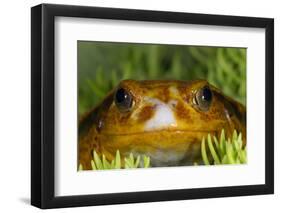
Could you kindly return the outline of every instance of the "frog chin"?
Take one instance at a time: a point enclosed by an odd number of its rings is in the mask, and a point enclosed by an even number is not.
[[[182,152],[170,150],[165,150],[161,149],[156,151],[143,153],[134,151],[132,152],[134,156],[143,155],[143,154],[150,158],[150,165],[153,167],[161,167],[180,166],[184,166],[193,165],[197,155],[198,155],[198,152],[190,153],[192,152],[187,153],[183,151]]]
[[[151,162],[151,166],[157,167],[170,166],[178,166],[180,163],[184,158],[184,153],[180,153],[173,151],[167,151],[159,150],[153,153],[150,153],[148,154],[150,158]]]

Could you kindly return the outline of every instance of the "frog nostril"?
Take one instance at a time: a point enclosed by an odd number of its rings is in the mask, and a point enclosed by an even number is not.
[[[104,124],[102,120],[98,120],[97,126],[96,129],[99,133],[100,132],[104,125]]]
[[[173,108],[176,108],[177,104],[177,100],[172,100],[168,102],[168,105]]]

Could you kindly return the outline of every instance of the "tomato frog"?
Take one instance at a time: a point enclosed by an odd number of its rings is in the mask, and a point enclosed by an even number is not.
[[[243,143],[246,144],[246,108],[241,104],[224,94],[205,80],[182,81],[174,80],[145,80],[141,81],[133,80],[122,80],[119,85],[108,94],[101,103],[81,117],[79,123],[78,164],[82,165],[84,170],[91,170],[91,161],[94,149],[100,155],[104,155],[109,160],[114,159],[116,151],[119,150],[123,159],[131,153],[135,155],[143,155],[150,156],[151,166],[155,167],[160,166],[169,166],[192,165],[194,161],[200,159],[201,154],[200,150],[202,138],[210,133],[218,138],[223,128],[227,136],[230,137],[235,129],[243,134]]]

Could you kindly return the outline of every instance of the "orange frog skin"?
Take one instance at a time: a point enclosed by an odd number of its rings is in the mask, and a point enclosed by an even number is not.
[[[242,132],[244,144],[246,143],[246,108],[242,105],[229,97],[225,96],[216,88],[204,80],[187,81],[159,80],[145,81],[123,80],[115,89],[109,93],[101,103],[83,116],[79,122],[78,164],[82,164],[84,170],[91,170],[91,161],[94,149],[99,154],[104,154],[108,160],[114,159],[116,151],[119,150],[122,158],[132,153],[137,155],[144,154],[150,157],[151,162],[151,166],[169,166],[192,165],[194,161],[200,159],[201,154],[200,149],[202,138],[209,133],[218,137],[222,129],[226,131],[226,136],[231,136],[234,130]]]

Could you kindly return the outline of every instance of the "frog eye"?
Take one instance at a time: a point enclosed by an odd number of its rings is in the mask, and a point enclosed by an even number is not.
[[[132,107],[133,102],[133,98],[131,94],[123,88],[118,88],[115,94],[115,103],[118,108],[121,112],[125,112],[129,111]]]
[[[203,111],[207,111],[210,107],[212,102],[213,95],[211,90],[207,85],[196,92],[194,101],[198,108]]]

